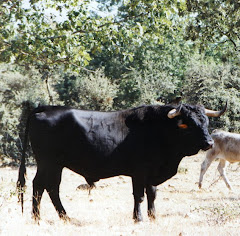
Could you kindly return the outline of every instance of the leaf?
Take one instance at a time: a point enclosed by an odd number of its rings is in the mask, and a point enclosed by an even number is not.
[[[139,26],[140,36],[143,36],[143,32],[144,32],[143,28],[139,22],[137,22],[138,28]]]

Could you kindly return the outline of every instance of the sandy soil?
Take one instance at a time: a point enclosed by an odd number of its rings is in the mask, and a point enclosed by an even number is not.
[[[184,158],[180,165],[178,174],[163,184],[158,187],[158,195],[156,201],[157,220],[151,222],[147,216],[147,209],[146,198],[142,205],[142,210],[144,221],[136,224],[132,219],[133,202],[131,180],[129,177],[120,176],[100,181],[96,184],[97,188],[92,190],[90,196],[88,190],[76,189],[81,184],[85,184],[84,178],[66,169],[63,171],[63,175],[60,192],[62,202],[71,220],[70,222],[65,222],[59,219],[49,197],[45,191],[41,204],[41,220],[37,225],[31,217],[31,208],[32,182],[37,168],[31,167],[27,167],[27,187],[25,195],[24,212],[22,216],[20,204],[18,204],[15,189],[16,182],[18,174],[18,170],[10,167],[0,168],[0,235],[59,235],[120,235],[191,235],[224,235],[240,235],[240,165],[236,163],[228,167],[227,174],[234,190],[229,192],[222,179],[219,179],[219,174],[217,170],[218,161],[215,161],[210,167],[203,180],[203,187],[200,191],[197,184],[200,171],[200,167],[205,155],[203,152],[198,155]]]

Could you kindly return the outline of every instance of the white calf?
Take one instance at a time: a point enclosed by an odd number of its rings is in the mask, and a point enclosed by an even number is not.
[[[214,130],[211,135],[214,141],[214,144],[212,148],[208,150],[206,154],[206,158],[203,162],[201,166],[201,171],[199,181],[199,188],[203,187],[202,186],[202,183],[203,177],[213,160],[214,160],[219,157],[220,161],[218,166],[218,170],[225,183],[230,190],[231,186],[228,179],[226,175],[225,169],[227,165],[228,162],[232,163],[236,162],[240,162],[240,134],[232,133],[220,130]]]

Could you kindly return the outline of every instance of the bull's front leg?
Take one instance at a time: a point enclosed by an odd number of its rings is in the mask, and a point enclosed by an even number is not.
[[[155,219],[156,218],[155,207],[154,202],[156,198],[156,194],[157,188],[154,186],[150,185],[146,185],[146,190],[148,205],[148,215],[151,219]]]
[[[133,193],[134,197],[134,203],[133,220],[134,218],[135,222],[139,222],[142,221],[142,216],[140,206],[141,203],[144,199],[144,183],[141,178],[133,177],[132,178]]]

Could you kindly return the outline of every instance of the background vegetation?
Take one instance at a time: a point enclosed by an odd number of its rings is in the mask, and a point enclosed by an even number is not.
[[[39,104],[60,104],[84,109],[105,110],[114,110],[123,109],[143,104],[158,103],[162,104],[171,100],[173,96],[182,94],[183,102],[195,104],[199,103],[209,108],[220,109],[227,99],[229,103],[228,112],[218,120],[211,120],[210,129],[221,128],[232,131],[239,132],[240,94],[240,53],[240,4],[238,0],[220,0],[214,1],[200,0],[166,0],[162,1],[146,0],[98,0],[94,1],[84,0],[52,0],[44,1],[32,0],[28,1],[8,0],[1,0],[0,5],[0,63],[0,157],[9,157],[9,162],[16,163],[22,148],[22,136],[28,111]]]

